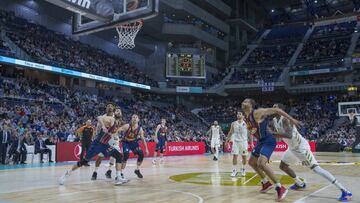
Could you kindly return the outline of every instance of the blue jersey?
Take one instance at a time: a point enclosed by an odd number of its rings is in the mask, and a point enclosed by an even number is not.
[[[164,126],[160,126],[160,128],[158,132],[157,136],[160,141],[160,139],[162,140],[166,140],[167,138],[167,134],[168,130],[166,126],[162,127]]]
[[[267,130],[270,120],[269,118],[265,118],[260,124],[257,123],[254,116],[254,109],[250,114],[245,120],[248,129],[252,135],[256,137],[259,141],[271,138],[275,139],[271,133]]]
[[[138,141],[139,137],[139,134],[142,129],[142,128],[139,124],[138,127],[133,129],[132,125],[130,124],[129,123],[129,127],[128,129],[125,133],[124,138],[123,140],[129,142]]]
[[[265,156],[269,161],[272,154],[276,147],[276,140],[272,134],[268,131],[268,127],[270,122],[270,120],[267,116],[261,123],[258,124],[255,120],[254,115],[254,111],[252,111],[250,115],[247,117],[246,121],[248,125],[248,128],[253,135],[258,139],[258,141],[255,147],[252,152],[252,156],[258,157],[261,155]]]
[[[259,128],[260,137],[259,141],[263,140],[267,140],[271,139],[275,140],[274,136],[268,131],[268,125],[269,127],[270,120],[269,118],[265,118],[259,125],[260,129]]]

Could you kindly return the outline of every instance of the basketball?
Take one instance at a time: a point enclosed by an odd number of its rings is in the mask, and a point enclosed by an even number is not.
[[[131,11],[137,9],[139,5],[139,0],[128,0],[127,3],[127,11]]]

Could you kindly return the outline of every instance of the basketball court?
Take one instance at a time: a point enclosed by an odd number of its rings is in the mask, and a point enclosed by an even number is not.
[[[275,202],[275,190],[271,190],[266,194],[259,194],[260,180],[247,165],[248,172],[246,177],[231,178],[231,154],[224,154],[217,163],[211,160],[212,156],[180,156],[168,157],[163,165],[152,166],[150,158],[145,160],[142,170],[144,178],[140,181],[133,172],[135,168],[135,160],[130,160],[129,165],[124,174],[130,179],[129,183],[119,186],[114,186],[112,181],[105,179],[106,163],[99,170],[99,177],[97,181],[90,180],[93,169],[93,162],[91,167],[84,168],[73,173],[64,186],[58,186],[58,179],[72,163],[66,163],[48,164],[19,167],[3,166],[0,171],[0,182],[5,183],[0,185],[0,202],[184,202],[188,203],[207,202]],[[322,166],[333,174],[347,187],[355,194],[351,202],[360,202],[356,192],[360,186],[359,177],[360,156],[349,153],[317,153],[317,158]],[[325,180],[302,166],[295,166],[296,171],[308,182],[308,188],[303,191],[289,191],[288,196],[283,202],[315,202],[336,202],[340,192]],[[291,178],[285,175],[278,169],[281,153],[276,153],[271,165],[281,179],[282,183],[289,187],[293,182]]]
[[[92,162],[90,167],[84,167],[74,172],[63,186],[59,186],[58,179],[75,162],[69,162],[50,164],[31,164],[16,166],[0,166],[0,202],[49,202],[53,203],[90,202],[129,202],[200,203],[239,202],[243,203],[252,202],[275,202],[276,193],[274,189],[265,194],[258,193],[261,185],[260,179],[249,166],[246,166],[247,173],[246,177],[231,178],[232,158],[230,154],[223,154],[217,162],[212,160],[212,156],[206,155],[167,157],[164,164],[153,166],[150,159],[146,159],[141,169],[144,178],[139,180],[133,172],[135,168],[136,160],[132,159],[125,170],[125,176],[130,179],[130,182],[120,186],[114,186],[113,181],[105,178],[108,162],[104,162],[98,173],[98,180],[90,181],[94,166]],[[121,1],[111,0],[106,1],[92,0],[45,0],[48,2],[73,12],[72,25],[72,35],[77,36],[89,35],[112,29],[117,36],[117,44],[120,49],[131,49],[135,47],[136,36],[148,19],[155,17],[159,14],[159,0],[125,0]],[[355,194],[351,202],[360,203],[360,198],[357,193],[360,187],[360,154],[345,153],[315,153],[320,165],[333,174],[346,187]],[[308,203],[329,203],[336,202],[340,194],[337,188],[304,166],[298,165],[294,167],[300,177],[305,179],[308,187],[302,191],[289,191],[288,195],[283,202]],[[281,181],[287,188],[295,182],[279,170],[279,164],[283,153],[275,153],[271,165]],[[356,102],[339,104],[339,115],[343,116],[354,111],[359,116],[360,103]]]

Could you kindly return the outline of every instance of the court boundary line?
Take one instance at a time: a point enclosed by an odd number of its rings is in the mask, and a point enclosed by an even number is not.
[[[328,185],[323,187],[311,193],[310,194],[303,197],[293,202],[296,203],[304,203],[303,199],[304,200],[315,194],[320,192],[330,187],[331,186],[333,185],[331,184]]]
[[[148,189],[153,191],[168,192],[179,193],[191,196],[196,198],[197,200],[198,198],[198,203],[203,203],[204,201],[204,199],[200,196],[194,193],[177,190],[159,189]],[[85,192],[93,192],[106,191],[104,190],[108,191],[110,189],[94,189],[92,190],[80,191],[65,193],[59,194],[56,196],[65,196],[72,195]],[[126,191],[127,190],[136,189],[138,188],[132,187],[126,187],[128,188],[121,187],[121,189]],[[52,198],[48,198],[44,200],[47,201],[54,199]],[[120,189],[120,187],[115,189],[116,190]]]

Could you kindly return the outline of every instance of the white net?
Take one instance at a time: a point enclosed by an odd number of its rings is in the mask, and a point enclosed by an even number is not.
[[[128,23],[117,26],[116,29],[118,33],[119,37],[119,40],[118,47],[122,49],[133,49],[135,46],[135,38],[137,34],[143,25],[143,21],[141,20],[140,20],[133,23]]]

